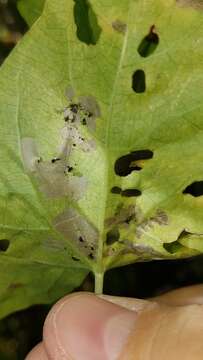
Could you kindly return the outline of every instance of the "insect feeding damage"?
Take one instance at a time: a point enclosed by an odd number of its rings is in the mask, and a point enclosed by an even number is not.
[[[34,139],[30,138],[23,138],[21,142],[22,155],[23,159],[24,166],[26,171],[34,176],[37,181],[40,190],[49,198],[59,198],[64,196],[68,196],[72,199],[77,200],[81,197],[87,185],[87,181],[84,177],[80,177],[69,174],[67,177],[67,170],[69,166],[68,162],[71,149],[70,143],[68,141],[64,142],[60,152],[58,156],[50,161],[43,161],[38,152]]]
[[[115,174],[119,176],[124,177],[130,174],[134,171],[138,171],[142,170],[142,166],[143,166],[141,162],[143,160],[148,160],[153,158],[153,151],[152,151],[148,149],[143,149],[145,150],[139,150],[133,151],[129,153],[118,158],[115,162],[114,168]]]
[[[49,198],[59,198],[67,195],[70,199],[77,200],[81,198],[87,186],[87,179],[83,176],[77,176],[73,166],[70,162],[70,157],[72,153],[76,149],[84,151],[90,151],[94,150],[96,145],[94,140],[87,138],[89,135],[88,131],[83,130],[85,124],[89,130],[95,129],[96,123],[96,119],[100,114],[100,109],[95,99],[91,96],[81,97],[78,102],[73,102],[74,94],[73,90],[69,90],[68,96],[70,104],[64,109],[64,125],[61,131],[60,147],[57,155],[49,161],[44,161],[39,154],[35,140],[29,137],[21,139],[21,144],[22,156],[25,170],[33,175],[37,181],[40,190]]]
[[[6,249],[8,249],[10,245],[10,241],[7,239],[0,239],[0,252],[4,252],[8,250]]]
[[[137,226],[136,233],[137,238],[141,238],[144,233],[145,233],[154,227],[156,224],[161,225],[168,225],[168,218],[167,214],[163,211],[159,210],[157,210],[155,215],[143,221]]]
[[[65,242],[60,241],[59,243],[58,239],[52,238],[53,237],[49,237],[47,238],[42,242],[42,246],[46,248],[47,250],[47,248],[55,251],[62,251],[66,250],[66,247]]]
[[[91,224],[76,210],[72,208],[68,208],[54,219],[54,226],[57,231],[63,235],[65,239],[69,241],[80,250],[83,255],[87,256],[91,259],[94,259],[96,256],[98,242],[99,236],[97,229]]]
[[[74,93],[73,89],[69,89],[67,94],[69,102],[69,104],[64,110],[64,115],[65,125],[62,130],[62,136],[64,139],[71,138],[72,142],[72,146],[75,147],[79,146],[83,151],[90,151],[95,149],[96,145],[93,139],[87,139],[87,132],[84,128],[86,127],[91,132],[96,129],[96,119],[101,116],[100,108],[96,100],[93,96],[83,96],[79,97],[78,101],[74,101]]]
[[[69,104],[64,110],[63,118],[64,123],[60,133],[60,145],[56,155],[52,158],[48,160],[44,160],[40,155],[35,139],[27,137],[21,139],[21,149],[23,164],[26,172],[34,178],[40,191],[41,191],[49,198],[56,198],[67,197],[71,200],[77,201],[82,197],[87,187],[87,179],[83,176],[79,176],[79,170],[73,160],[75,150],[87,152],[94,150],[96,145],[92,135],[93,130],[96,128],[96,119],[101,115],[99,107],[93,96],[82,96],[76,102],[74,92],[71,88],[68,94]],[[56,231],[63,235],[62,241],[50,238],[43,241],[43,246],[55,251],[66,251],[66,240],[72,244],[74,249],[78,249],[80,253],[92,260],[96,258],[97,247],[98,243],[98,231],[75,209],[69,208],[58,215],[53,221],[53,225]],[[71,255],[73,261],[80,261],[80,255],[76,257]]]
[[[101,116],[101,112],[98,104],[96,100],[93,96],[80,96],[77,101],[75,98],[75,94],[74,90],[70,86],[67,91],[67,96],[69,103],[69,104],[64,110],[64,117],[65,121],[66,121],[78,124],[80,123],[83,125],[87,125],[87,126],[91,131],[91,129],[95,130],[96,124],[96,119]]]
[[[159,253],[150,246],[148,245],[143,244],[133,243],[127,240],[122,241],[122,243],[130,250],[137,255],[146,257],[147,256],[154,257],[152,258],[157,260],[162,258],[163,257],[161,253]]]
[[[156,214],[148,219],[143,221],[143,215],[141,212],[140,208],[136,205],[131,204],[126,207],[121,203],[117,208],[115,212],[115,216],[107,219],[105,224],[108,229],[106,236],[106,243],[105,256],[114,256],[132,254],[139,256],[143,259],[152,258],[157,259],[162,257],[162,254],[158,252],[148,245],[138,243],[136,239],[140,239],[145,232],[150,230],[153,226],[157,224],[162,225],[168,225],[168,218],[165,212],[161,210],[157,210]]]
[[[138,207],[134,206],[135,205],[130,205],[126,207],[125,207],[122,202],[121,204],[119,204],[115,212],[115,215],[112,217],[106,219],[105,224],[106,227],[121,225],[123,226],[127,225],[132,221],[136,220],[136,218],[140,216]]]

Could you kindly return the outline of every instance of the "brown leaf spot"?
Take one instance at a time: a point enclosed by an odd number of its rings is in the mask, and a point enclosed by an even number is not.
[[[176,0],[178,5],[184,7],[191,7],[198,10],[203,10],[203,1],[201,0]]]
[[[116,19],[116,20],[112,22],[112,26],[114,30],[118,32],[118,33],[125,34],[125,33],[127,29],[127,25],[125,23],[118,19]]]
[[[13,290],[23,287],[23,284],[21,283],[14,283],[10,284],[8,288],[9,290]]]

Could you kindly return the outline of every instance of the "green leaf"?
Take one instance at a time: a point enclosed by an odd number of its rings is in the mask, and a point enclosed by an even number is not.
[[[89,270],[95,274],[97,292],[101,292],[104,272],[110,268],[135,262],[156,259],[172,259],[195,255],[203,252],[203,195],[202,111],[202,95],[203,77],[202,67],[203,13],[195,1],[155,0],[144,1],[92,1],[47,0],[42,15],[5,62],[0,72],[0,155],[1,232],[0,245],[1,282],[0,289],[1,315],[30,304],[51,301],[78,286]],[[82,5],[85,9],[83,18],[78,10]]]
[[[38,18],[41,14],[43,10],[45,2],[45,0],[18,0],[17,5],[19,11],[22,16],[25,20],[29,26],[32,26],[33,24]]]

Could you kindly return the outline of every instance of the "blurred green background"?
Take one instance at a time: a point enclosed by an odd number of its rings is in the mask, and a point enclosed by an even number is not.
[[[104,292],[108,294],[123,296],[147,298],[152,296],[157,295],[175,288],[203,282],[203,256],[199,256],[195,258],[176,261],[155,261],[143,263],[139,263],[116,269],[110,271],[106,274],[105,279]],[[24,360],[26,355],[33,346],[38,343],[41,339],[43,323],[50,306],[45,306],[39,304],[23,311],[15,313],[0,321],[0,360]],[[16,6],[16,0],[0,0],[0,65],[2,65],[7,56],[28,29],[26,24],[18,12]],[[93,279],[90,274],[78,290],[93,291]]]

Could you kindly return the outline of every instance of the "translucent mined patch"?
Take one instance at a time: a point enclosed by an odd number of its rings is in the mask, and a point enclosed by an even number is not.
[[[36,165],[36,176],[38,180],[40,190],[48,197],[53,198],[59,198],[65,196],[67,196],[72,199],[76,200],[80,199],[86,188],[87,182],[84,177],[78,177],[71,175],[66,176],[66,164],[64,160],[60,160],[54,163],[46,162],[42,162]]]
[[[21,140],[21,149],[23,164],[26,171],[31,172],[35,171],[36,165],[41,159],[38,152],[36,143],[35,143],[34,139],[30,137],[26,137]]]
[[[87,125],[89,129],[94,130],[95,130],[96,124],[96,118],[101,117],[101,111],[99,106],[96,100],[93,96],[82,96],[84,97],[79,97],[79,101],[81,105],[85,112],[87,112],[89,115],[86,120],[87,120]]]
[[[57,216],[54,220],[54,225],[55,229],[63,235],[65,239],[71,241],[73,245],[77,247],[79,251],[80,251],[85,255],[93,259],[96,255],[98,240],[98,232],[95,227],[91,224],[84,218],[73,208],[69,208],[62,213]]]
[[[69,125],[67,125],[63,127],[61,131],[61,135],[64,140],[68,140],[71,141],[72,145],[73,146],[77,147],[78,145],[83,151],[87,151],[87,152],[92,150],[95,149],[95,144],[94,140],[88,140],[83,137],[83,135],[82,137],[77,127]]]
[[[61,240],[49,237],[50,238],[46,238],[42,243],[42,247],[46,248],[47,250],[56,251],[62,251],[66,250],[66,247],[65,242],[61,241]]]
[[[136,233],[137,238],[141,238],[141,236],[152,229],[156,224],[161,225],[168,225],[168,218],[167,214],[163,211],[159,210],[157,210],[156,214],[148,219],[146,219],[143,221],[137,226]]]
[[[21,144],[23,161],[25,169],[29,172],[32,172],[38,183],[39,189],[42,192],[49,198],[60,198],[66,196],[74,200],[79,200],[82,196],[87,186],[87,181],[84,177],[80,177],[72,175],[67,173],[68,160],[70,155],[71,149],[70,142],[64,139],[60,147],[60,151],[56,158],[49,161],[42,161],[38,153],[36,145],[33,138],[23,138]]]

